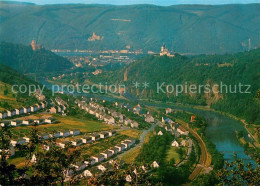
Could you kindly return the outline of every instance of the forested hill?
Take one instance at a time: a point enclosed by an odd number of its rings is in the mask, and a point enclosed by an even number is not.
[[[92,81],[97,82],[108,82],[112,84],[125,84],[127,87],[127,92],[137,96],[141,98],[192,104],[209,105],[215,109],[231,113],[240,117],[245,118],[250,122],[255,122],[260,123],[260,115],[259,98],[256,98],[257,92],[260,88],[259,81],[260,83],[260,48],[249,52],[239,53],[231,55],[216,55],[188,57],[177,55],[173,58],[154,56],[150,56],[135,62],[114,73],[109,73],[94,77]],[[251,85],[250,91],[251,93],[226,93],[226,88],[222,88],[222,93],[217,93],[220,91],[220,87],[215,87],[216,89],[215,94],[212,90],[211,93],[204,93],[204,88],[201,89],[201,93],[192,93],[191,91],[185,92],[176,96],[176,91],[171,92],[171,88],[168,94],[161,91],[157,92],[157,83],[161,84],[166,83],[161,87],[166,91],[166,85],[177,85],[175,84],[188,85],[210,85],[212,89],[214,85],[227,85],[231,85],[231,92],[235,90],[235,85],[237,86],[236,90],[239,91],[238,88],[239,83],[246,85]],[[140,82],[138,89],[134,86],[133,82]],[[149,87],[144,88],[143,83],[149,82]],[[242,92],[245,92],[246,87],[244,87]]]
[[[0,4],[0,16],[1,22],[0,41],[29,44],[32,39],[36,39],[38,43],[44,46],[48,49],[60,49],[115,50],[126,49],[126,46],[130,46],[134,50],[152,51],[159,52],[161,46],[164,42],[170,50],[182,53],[194,53],[198,54],[213,53],[239,52],[249,48],[247,39],[251,38],[251,49],[260,46],[260,40],[259,33],[260,27],[259,23],[260,17],[260,4],[220,5],[215,6],[203,5],[186,5],[168,6],[142,5],[119,6],[105,5],[85,5],[81,4],[59,5],[47,5],[43,6],[30,4],[10,3],[1,1]],[[94,32],[97,37],[92,37]]]
[[[41,49],[33,51],[31,47],[32,46],[26,46],[18,44],[6,43],[1,43],[0,46],[0,64],[4,64],[12,68],[13,68],[22,73],[30,73],[49,72],[53,72],[69,70],[73,65],[66,59],[53,53],[50,51],[43,49]]]
[[[9,67],[2,64],[0,64],[0,111],[17,108],[25,106],[29,106],[34,104],[38,102],[38,100],[32,95],[29,96],[28,87],[34,85],[38,88],[43,86],[21,74],[17,71]],[[50,93],[46,88],[44,91],[44,95],[50,95]],[[15,92],[12,91],[12,86],[15,85]],[[23,87],[20,92],[18,91],[21,84]],[[27,92],[26,90],[27,87]]]

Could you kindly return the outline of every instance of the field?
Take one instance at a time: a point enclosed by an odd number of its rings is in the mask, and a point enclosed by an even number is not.
[[[180,161],[180,157],[178,153],[177,152],[178,147],[173,147],[171,146],[167,153],[166,160],[168,162],[172,160],[173,158],[175,160],[175,164],[178,164]]]

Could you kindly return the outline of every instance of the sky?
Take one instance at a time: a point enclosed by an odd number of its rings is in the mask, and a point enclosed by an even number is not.
[[[122,5],[141,4],[151,4],[165,6],[180,4],[208,4],[212,5],[221,4],[239,4],[256,3],[260,3],[260,0],[8,0],[11,1],[24,2],[28,2],[37,4],[41,5],[48,4],[75,4],[79,3],[84,4],[105,4]],[[0,1],[4,1],[2,0],[0,0]]]

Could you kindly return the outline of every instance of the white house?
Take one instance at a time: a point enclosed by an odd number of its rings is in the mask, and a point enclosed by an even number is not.
[[[31,140],[30,139],[29,137],[24,137],[22,138],[26,140],[26,144],[27,143]]]
[[[136,121],[132,121],[134,122],[131,122],[131,128],[138,128],[139,125]]]
[[[105,157],[103,156],[105,155],[99,154],[96,155],[91,157],[96,160],[94,161],[97,163],[104,161]]]
[[[158,166],[160,165],[156,162],[158,161],[154,161],[151,165],[151,167],[156,168],[160,167]]]
[[[119,149],[119,152],[123,151],[125,149],[125,145],[121,144],[114,146]]]
[[[160,131],[156,134],[159,135],[163,135],[163,133],[164,132]]]
[[[14,120],[12,121],[11,122],[11,126],[18,126],[22,125],[22,121],[20,120]]]
[[[108,131],[109,136],[113,136],[116,135],[116,131],[112,130],[114,131]]]
[[[67,137],[71,135],[70,132],[71,131],[61,131],[60,133],[60,137]]]
[[[34,123],[34,120],[30,119],[26,120],[23,120],[22,123],[24,125],[30,125]]]
[[[72,164],[72,165],[75,169],[77,172],[82,170],[86,168],[87,166],[85,163],[81,161],[82,162],[77,162],[76,164]]]
[[[100,136],[97,134],[93,135],[90,136],[93,141],[96,141],[100,139]]]
[[[0,119],[4,119],[8,116],[7,113],[8,112],[0,112]]]
[[[189,132],[182,127],[180,125],[177,129],[177,133],[178,132],[182,135],[188,135]]]
[[[154,118],[150,115],[146,115],[145,121],[149,123],[154,123]]]
[[[111,151],[107,150],[101,153],[104,157],[106,159],[112,156],[113,154]]]
[[[78,135],[80,134],[80,130],[71,130],[70,133],[70,135],[75,135],[73,136]]]
[[[33,154],[31,161],[31,163],[36,163],[37,161],[35,154]]]
[[[131,175],[127,175],[126,178],[127,183],[128,182],[132,182],[132,179]]]
[[[99,134],[101,139],[103,139],[109,137],[109,134],[106,132],[101,133]]]
[[[171,146],[175,147],[179,147],[179,143],[175,140],[171,143]]]
[[[119,149],[115,147],[113,147],[107,150],[113,153],[111,154],[117,154],[119,151]]]
[[[106,118],[105,121],[107,124],[115,124],[115,119],[114,118],[110,116],[111,117]]]
[[[51,118],[48,118],[44,119],[44,123],[51,124],[55,122],[55,119],[50,117]]]
[[[74,147],[75,146],[80,146],[82,144],[82,140],[80,139],[72,141],[71,142]]]
[[[12,146],[21,145],[25,144],[26,142],[26,140],[22,138],[20,139],[15,140],[11,140],[11,142],[10,142]]]
[[[55,144],[59,147],[64,148],[67,146],[65,145],[70,145],[72,143],[69,141],[65,141]]]
[[[82,143],[86,144],[87,143],[91,143],[92,142],[92,138],[90,137],[84,137],[86,138],[81,138],[82,142]]]

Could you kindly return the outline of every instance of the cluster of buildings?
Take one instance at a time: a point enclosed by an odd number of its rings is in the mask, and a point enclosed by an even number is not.
[[[111,157],[116,155],[121,152],[130,148],[136,143],[135,139],[131,138],[124,140],[121,143],[114,146],[102,152],[91,157],[87,160],[86,161],[82,161],[72,165],[72,167],[74,167],[76,172],[78,172],[83,171],[82,175],[86,177],[101,176],[104,171],[109,170],[112,168],[111,164],[113,161],[112,159],[111,161],[101,164],[98,163],[100,163],[107,160]],[[69,171],[67,176],[68,176],[74,171],[71,171],[73,170]],[[91,167],[90,169],[84,170],[85,169],[89,167]],[[97,164],[99,164],[100,165],[95,166],[93,166]]]
[[[100,132],[102,133],[95,133],[91,135],[89,135],[79,139],[75,139],[71,141],[65,141],[57,143],[57,147],[58,146],[62,148],[65,148],[67,144],[68,145],[71,144],[73,146],[77,146],[75,147],[85,144],[89,144],[93,142],[97,141],[101,139],[105,139],[113,136],[116,135],[116,131],[112,130],[114,131]],[[74,135],[78,135],[79,134],[78,131],[74,131]],[[68,133],[67,135],[69,135]]]
[[[93,115],[100,120],[103,120],[105,123],[110,124],[123,124],[131,127],[132,128],[138,128],[139,124],[137,122],[130,119],[125,116],[125,115],[115,111],[111,109],[106,108],[101,105],[97,103],[92,101],[88,103],[87,103],[84,101],[75,100],[77,101],[75,102],[78,106],[80,108],[84,110],[90,114]]]
[[[24,125],[28,126],[33,124],[36,123],[39,125],[44,124],[51,124],[55,123],[55,119],[50,117],[48,118],[32,119],[17,120],[13,120],[5,121],[0,122],[0,126],[3,127],[8,126],[12,126],[14,127]]]
[[[18,116],[24,114],[32,113],[42,109],[46,108],[48,104],[46,101],[43,101],[43,102],[28,107],[24,107],[18,108],[12,110],[8,110],[1,112],[0,113],[0,119],[3,119],[11,117]]]

